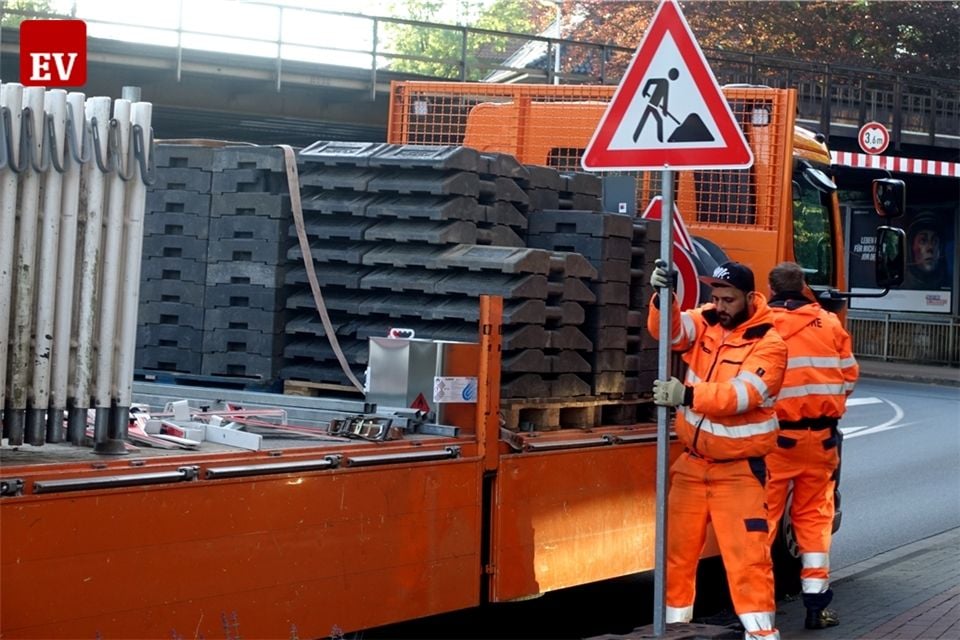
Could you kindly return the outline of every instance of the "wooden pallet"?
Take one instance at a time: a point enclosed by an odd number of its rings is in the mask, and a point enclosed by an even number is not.
[[[283,383],[283,394],[290,395],[314,397],[326,395],[363,395],[361,391],[350,385],[342,385],[330,383],[321,383],[297,380],[285,380]]]
[[[501,415],[503,419],[503,427],[512,431],[551,431],[567,428],[586,428],[604,425],[616,425],[631,424],[645,420],[652,404],[651,398],[635,396],[626,398],[592,397],[569,399],[548,398],[532,399],[506,399],[501,402]]]

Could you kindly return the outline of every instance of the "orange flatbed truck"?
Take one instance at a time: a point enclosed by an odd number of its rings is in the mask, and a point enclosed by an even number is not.
[[[653,423],[505,433],[500,424],[501,299],[482,296],[476,351],[453,357],[450,374],[478,377],[477,404],[454,405],[447,415],[457,434],[412,434],[393,440],[267,438],[258,452],[220,446],[176,454],[145,449],[121,458],[98,457],[83,448],[52,444],[0,451],[0,635],[4,638],[138,638],[179,637],[314,638],[342,634],[494,602],[518,600],[559,589],[652,570],[654,563],[656,428]],[[760,113],[747,135],[758,165],[747,172],[703,172],[679,176],[678,204],[690,230],[757,268],[759,278],[779,259],[797,259],[828,287],[843,288],[843,254],[835,194],[817,190],[807,169],[827,163],[824,147],[811,136],[793,136],[791,91],[750,88],[727,93],[733,103],[769,111],[766,127]],[[573,123],[587,139],[595,124],[571,117],[540,133],[523,126],[539,101],[605,101],[614,87],[534,87],[425,83],[395,85],[389,135],[392,142],[486,146],[482,135],[464,140],[472,109],[486,102],[514,103],[517,118],[498,117],[499,136],[509,133],[517,147],[499,148],[526,163],[558,164],[565,156],[574,168],[584,145],[563,133]],[[809,225],[794,216],[793,194],[798,191],[811,216],[812,265],[792,238]],[[539,135],[554,136],[538,156],[526,155],[525,147]],[[640,177],[641,201],[656,189],[655,176]],[[339,414],[362,414],[373,408],[352,406]],[[291,402],[277,395],[276,406]]]
[[[456,358],[450,373],[479,377],[478,401],[447,414],[460,429],[456,436],[416,435],[388,442],[346,441],[265,444],[261,451],[216,450],[163,455],[148,449],[119,459],[93,456],[89,449],[60,445],[4,450],[0,462],[0,576],[0,622],[3,638],[325,637],[499,601],[520,599],[562,588],[649,570],[653,567],[655,428],[652,424],[520,435],[511,444],[501,437],[499,418],[499,298],[482,297],[478,352]]]

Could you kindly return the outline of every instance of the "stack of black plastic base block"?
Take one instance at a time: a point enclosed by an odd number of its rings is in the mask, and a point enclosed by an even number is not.
[[[135,367],[140,370],[198,374],[201,370],[206,284],[207,250],[210,216],[212,148],[203,146],[158,144],[155,149],[156,183],[149,188],[145,216]]]
[[[361,378],[367,365],[367,338],[387,335],[391,328],[412,328],[416,335],[440,339],[476,339],[478,306],[457,304],[470,288],[469,283],[456,282],[435,263],[445,249],[462,244],[475,245],[486,213],[480,203],[479,153],[469,148],[415,147],[374,143],[318,142],[303,150],[298,156],[305,227],[313,264],[336,337],[354,375]],[[283,379],[339,384],[347,383],[319,317],[308,280],[303,254],[298,243],[289,250],[290,270],[286,280],[293,288],[285,303],[291,315],[286,325],[287,342],[284,352]],[[297,230],[291,225],[289,233],[296,238]]]
[[[598,396],[619,396],[626,392],[624,371],[627,342],[627,326],[629,302],[630,262],[634,219],[626,215],[586,210],[548,210],[530,213],[528,244],[552,250],[567,251],[582,257],[596,272],[589,285],[593,299],[592,304],[585,305],[585,316],[581,324],[593,346],[586,371],[590,394]]]
[[[358,377],[366,366],[368,337],[386,335],[391,328],[412,329],[417,337],[476,341],[480,294],[498,295],[504,299],[503,397],[589,396],[590,343],[578,328],[595,297],[587,285],[596,272],[582,257],[524,247],[531,176],[512,156],[479,153],[469,148],[322,142],[301,151],[299,160],[306,234],[324,298],[340,346]],[[287,253],[292,263],[287,282],[296,288],[286,302],[290,312],[283,378],[342,384],[345,380],[317,316],[299,245]],[[555,185],[562,183],[553,171]]]
[[[660,222],[642,219],[633,219],[633,238],[627,333],[627,345],[624,372],[626,377],[625,384],[625,392],[629,394],[650,395],[658,372],[658,342],[652,338],[647,329],[647,320],[651,298],[654,291],[648,282],[656,261],[660,256]]]
[[[213,159],[212,200],[210,221],[201,373],[205,376],[237,377],[249,380],[251,384],[268,385],[279,375],[284,335],[284,319],[286,255],[289,244],[287,229],[292,218],[283,155],[279,148],[234,146],[215,149]]]

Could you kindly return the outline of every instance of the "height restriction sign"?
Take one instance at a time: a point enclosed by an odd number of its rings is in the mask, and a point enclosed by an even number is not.
[[[733,168],[746,168],[752,165],[753,157],[742,131],[675,0],[664,0],[658,8],[628,68],[604,114],[583,156],[582,165],[586,170],[631,170]]]

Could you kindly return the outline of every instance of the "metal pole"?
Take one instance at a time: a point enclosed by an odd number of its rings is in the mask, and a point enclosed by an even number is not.
[[[554,66],[553,85],[560,85],[561,59],[561,45],[560,40],[562,37],[562,28],[561,24],[562,18],[562,10],[563,0],[556,0],[556,35],[557,41],[554,50]]]
[[[669,407],[657,406],[657,453],[655,551],[654,634],[659,637],[665,634],[665,610],[666,570],[667,508],[669,449]],[[658,363],[658,379],[669,380],[671,359],[671,328],[672,294],[670,287],[660,289],[660,313]],[[662,173],[661,259],[666,265],[668,272],[672,270],[673,192],[674,175],[670,169],[664,169]]]
[[[16,206],[18,186],[18,177],[11,167],[16,166],[19,159],[19,150],[22,116],[23,85],[17,83],[5,83],[0,90],[0,106],[9,110],[11,124],[10,131],[6,132],[12,153],[7,166],[0,173],[0,300],[8,302],[0,310],[0,414],[3,414],[5,407],[9,339],[12,308],[13,278],[13,260],[15,252]],[[3,420],[3,433],[7,436],[7,419],[6,414]]]

